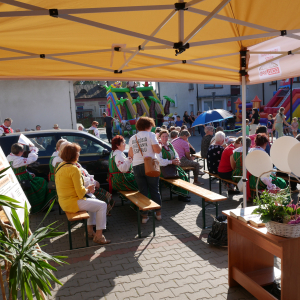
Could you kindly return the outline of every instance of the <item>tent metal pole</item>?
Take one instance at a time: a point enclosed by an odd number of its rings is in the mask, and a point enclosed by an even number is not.
[[[139,11],[150,11],[167,10],[174,9],[174,5],[151,5],[147,6],[136,6],[114,7],[101,7],[89,8],[67,9],[59,9],[59,15],[79,14],[100,13],[122,12]],[[41,8],[40,10],[24,11],[16,11],[0,12],[0,17],[18,17],[23,16],[21,17],[28,16],[42,16],[44,15],[49,16],[49,11]],[[4,0],[0,2],[21,7],[16,1]]]
[[[243,182],[243,206],[244,208],[247,207],[247,192],[246,187],[247,189],[246,182],[246,177],[247,179],[246,172],[246,168],[245,164],[246,156],[246,76],[242,76],[242,132],[243,156],[243,178],[242,176]]]
[[[184,10],[179,10],[178,15],[178,42],[182,42],[184,38]],[[177,2],[182,3],[183,3],[183,0],[180,0]]]
[[[155,36],[164,26],[164,25],[168,23],[171,18],[177,13],[175,12],[177,11],[173,10],[151,34],[151,36]],[[136,50],[124,63],[118,70],[121,71],[124,67],[128,65],[128,64],[140,51],[141,50]],[[141,45],[140,49],[142,50],[149,41],[150,40],[145,40]],[[161,46],[157,46],[155,47],[159,47]]]
[[[206,17],[186,38],[185,38],[183,42],[183,44],[185,44],[189,42],[204,26],[208,24],[210,20],[214,18],[214,16],[228,4],[231,0],[224,0]]]
[[[291,81],[290,86],[290,123],[292,123],[293,107],[293,100],[292,102],[293,94],[292,96],[293,92],[293,78],[291,78],[290,81]]]
[[[173,42],[158,38],[147,35],[129,30],[124,29],[109,25],[81,18],[69,15],[65,15],[60,17],[61,19],[65,19],[71,21],[90,26],[103,29],[109,31],[115,32],[126,35],[151,41],[161,44],[164,44],[169,46],[173,46],[174,44]]]
[[[281,36],[281,32],[277,30],[275,30],[277,31],[260,34],[233,37],[220,39],[216,39],[203,41],[193,42],[189,44],[190,47],[201,46],[216,44],[223,43],[234,42],[238,41],[254,39],[259,38],[272,37],[276,37]]]

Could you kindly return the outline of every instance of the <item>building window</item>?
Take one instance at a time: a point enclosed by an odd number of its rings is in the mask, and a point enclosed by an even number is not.
[[[295,77],[293,80],[294,83],[300,83],[300,77]]]
[[[194,85],[195,84],[191,83],[190,82],[188,90],[189,89],[190,90],[194,90]]]
[[[219,89],[223,88],[223,85],[213,84],[204,84],[204,89]]]
[[[270,85],[276,85],[276,82],[278,81],[272,81],[271,80]]]
[[[106,112],[106,106],[104,105],[100,105],[100,116],[104,115],[102,114]]]
[[[231,85],[231,95],[240,95],[240,85]]]

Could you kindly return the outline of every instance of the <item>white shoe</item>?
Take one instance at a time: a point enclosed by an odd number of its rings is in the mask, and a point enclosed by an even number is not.
[[[162,218],[162,216],[161,215],[157,215],[156,213],[156,218],[159,222]]]
[[[142,224],[146,224],[148,222],[149,218],[149,217],[145,218],[142,218]]]

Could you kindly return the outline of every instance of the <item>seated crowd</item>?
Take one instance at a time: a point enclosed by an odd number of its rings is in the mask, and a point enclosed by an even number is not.
[[[112,198],[112,190],[137,190],[161,206],[161,197],[159,191],[159,177],[149,177],[145,175],[144,156],[157,158],[161,167],[171,165],[175,166],[181,179],[188,182],[187,175],[180,166],[194,166],[194,184],[199,185],[203,184],[198,181],[200,165],[194,161],[190,151],[195,151],[188,141],[189,133],[184,125],[180,128],[171,128],[171,133],[163,126],[154,133],[150,131],[155,125],[154,120],[147,117],[140,117],[136,125],[138,133],[129,139],[129,152],[127,158],[124,153],[126,143],[124,138],[118,134],[112,140],[112,151],[109,158],[109,168],[108,173],[109,191],[102,189],[94,177],[85,170],[78,161],[81,149],[80,145],[71,143],[64,139],[60,139],[57,143],[54,151],[50,158],[49,165],[50,170],[48,179],[55,189],[49,189],[46,180],[31,173],[27,170],[27,166],[38,159],[38,151],[36,147],[30,146],[30,152],[27,159],[23,157],[24,146],[18,143],[12,145],[8,159],[16,175],[20,182],[27,180],[28,188],[23,187],[31,206],[31,213],[36,213],[45,210],[57,197],[60,206],[65,211],[74,213],[85,209],[90,215],[88,222],[88,230],[89,238],[93,238],[96,243],[103,244],[108,243],[102,234],[102,230],[106,229],[106,216],[109,215],[114,205]],[[188,202],[190,198],[186,190],[169,184],[163,183],[171,188],[172,192],[178,195],[178,200]],[[146,223],[149,218],[147,212],[142,212],[142,223]],[[156,210],[156,219],[161,220],[161,210]],[[96,232],[92,231],[95,224]]]
[[[208,126],[205,129],[206,135],[203,137],[201,147],[201,156],[207,159],[208,170],[211,174],[215,174],[225,180],[237,183],[241,180],[243,172],[242,168],[243,164],[243,154],[242,137],[235,138],[231,137],[226,138],[222,128],[219,127],[214,137],[213,136],[213,129]],[[246,144],[247,154],[253,151],[260,150],[265,152],[270,155],[270,150],[271,146],[269,142],[267,127],[265,126],[258,126],[255,133],[246,138]],[[269,184],[274,184],[281,189],[286,187],[287,182],[279,177],[271,175],[260,180],[259,179],[258,190],[265,190]],[[254,176],[247,171],[247,192],[250,193],[250,189],[256,189],[257,177]],[[228,192],[234,194],[239,193],[234,184],[224,182],[228,191]],[[291,181],[291,188],[292,192],[298,192],[297,184]],[[300,135],[296,137],[300,142]]]
[[[197,179],[202,173],[198,162],[194,161],[192,154],[196,152],[188,140],[191,135],[184,124],[180,127],[171,127],[168,131],[165,125],[155,129],[155,133],[151,131],[155,124],[152,118],[140,117],[136,124],[137,133],[130,138],[128,157],[124,154],[126,143],[124,137],[119,134],[112,139],[112,151],[109,157],[109,166],[108,173],[109,191],[102,189],[99,182],[78,162],[81,148],[77,143],[71,143],[63,139],[59,140],[49,162],[49,181],[54,184],[56,189],[49,189],[47,181],[43,178],[35,176],[27,170],[27,166],[38,159],[38,151],[36,147],[30,146],[30,152],[27,158],[23,157],[24,146],[18,143],[12,144],[11,151],[7,158],[31,205],[31,213],[36,213],[45,210],[57,197],[60,206],[64,211],[74,213],[85,209],[90,215],[88,222],[88,236],[99,244],[106,244],[110,242],[103,237],[103,232],[106,228],[106,218],[110,213],[115,204],[112,198],[112,191],[132,190],[138,191],[161,206],[162,202],[159,190],[159,177],[151,177],[145,175],[144,157],[157,158],[161,169],[170,165],[174,166],[180,179],[188,182],[188,177],[182,167],[192,167],[194,175],[194,184],[199,186],[204,184]],[[201,146],[201,154],[203,158],[207,158],[207,164],[209,172],[217,175],[226,181],[232,181],[236,183],[241,180],[243,163],[242,150],[242,137],[236,138],[226,137],[221,126],[215,134],[213,126],[206,126]],[[246,138],[247,153],[254,151],[270,151],[270,146],[265,125],[256,129],[256,134]],[[259,180],[259,189],[264,189],[271,183],[281,188],[286,187],[286,182],[282,179],[271,175],[270,178]],[[188,192],[184,189],[163,181],[164,185],[170,188],[172,192],[178,195],[178,200],[186,202],[190,201]],[[248,172],[247,177],[248,191],[255,188],[257,178]],[[230,193],[239,193],[234,184],[227,183],[226,187]],[[149,221],[148,212],[142,211],[142,223]],[[154,213],[157,220],[162,220],[161,208]],[[297,185],[293,185],[292,190],[297,191]],[[160,177],[164,177],[162,171]]]

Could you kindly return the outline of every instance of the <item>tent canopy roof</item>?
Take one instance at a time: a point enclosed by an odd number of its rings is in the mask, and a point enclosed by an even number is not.
[[[90,0],[86,1],[54,0],[50,1],[30,0],[23,2],[12,0],[2,0],[0,6],[0,79],[11,79],[130,80],[161,81],[199,83],[240,84],[240,51],[286,33],[281,31],[286,29],[288,38],[297,39],[295,33],[300,32],[299,6],[298,1],[292,0],[285,6],[282,1],[252,0],[191,0],[185,3],[181,0],[174,6],[174,0],[128,1],[105,1]],[[182,52],[175,57],[175,50]]]

